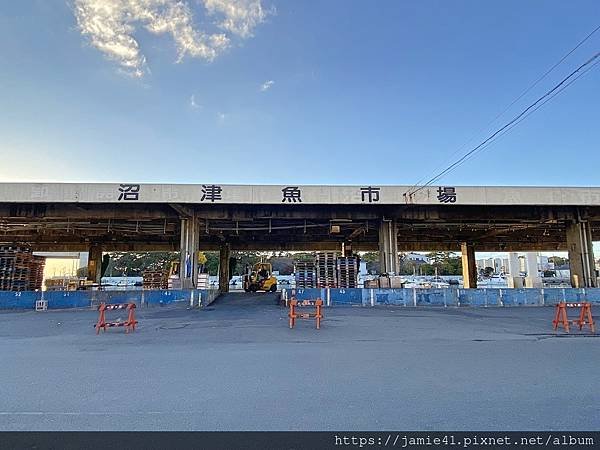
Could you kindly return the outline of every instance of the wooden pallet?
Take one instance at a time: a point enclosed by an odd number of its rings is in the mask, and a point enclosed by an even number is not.
[[[166,272],[162,270],[147,270],[143,272],[143,289],[168,289],[168,277]]]
[[[318,252],[315,259],[317,280],[317,288],[337,287],[336,261],[338,256],[338,252]]]
[[[358,285],[358,258],[354,257],[340,257],[337,261],[337,275],[338,287],[343,288],[356,288]]]
[[[296,281],[296,288],[312,288],[316,287],[316,280],[315,263],[310,261],[299,261],[294,264],[294,269]]]
[[[0,290],[20,291],[41,289],[43,274],[43,270],[45,263],[45,258],[32,255],[32,249],[19,245],[5,245],[0,247]]]

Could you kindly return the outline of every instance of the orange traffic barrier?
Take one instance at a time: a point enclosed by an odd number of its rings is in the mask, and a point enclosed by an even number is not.
[[[99,334],[100,329],[106,330],[107,327],[117,327],[124,326],[127,334],[130,331],[135,331],[135,328],[138,322],[135,318],[135,310],[136,306],[135,303],[117,304],[109,304],[101,303],[98,308],[99,314],[98,322],[94,325],[96,329],[96,334]],[[106,322],[105,312],[111,310],[122,310],[124,309],[128,311],[128,317],[126,321]]]
[[[583,302],[573,303],[561,302],[556,305],[555,312],[555,317],[553,321],[553,328],[556,332],[559,326],[563,327],[567,333],[570,332],[570,324],[572,323],[578,326],[581,331],[584,325],[588,325],[592,333],[595,333],[595,326],[591,310],[591,302]],[[567,308],[580,308],[580,311],[578,319],[569,321],[567,313]]]
[[[296,319],[307,319],[316,318],[316,328],[320,330],[320,324],[323,317],[322,312],[323,301],[319,298],[315,300],[305,300],[299,301],[294,298],[289,302],[290,308],[288,316],[289,318],[289,327],[294,328]],[[315,310],[312,312],[298,312],[297,307],[307,307],[309,306],[314,306]]]

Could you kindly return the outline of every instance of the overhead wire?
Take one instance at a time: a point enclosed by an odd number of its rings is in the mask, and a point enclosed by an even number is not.
[[[484,148],[496,138],[500,135],[516,126],[550,100],[570,86],[578,79],[597,65],[596,61],[600,56],[600,52],[598,52],[570,73],[552,88],[508,122],[497,130],[484,140],[453,163],[419,187],[414,186],[405,193],[409,198],[416,193],[422,190],[467,160],[472,155]],[[583,73],[581,70],[589,66]]]
[[[563,86],[550,97],[545,100],[508,128],[487,144],[482,148],[470,155],[465,161],[466,162],[473,158],[481,151],[494,143],[503,136],[509,131],[520,123],[555,97],[559,95],[568,87],[572,84],[578,79],[586,74],[593,69],[596,65],[600,64],[600,58],[595,63],[590,66],[584,71],[568,83]]]
[[[469,140],[450,155],[447,160],[449,160],[464,149],[474,140],[476,135],[480,133],[489,127],[501,117],[513,106],[527,94],[545,78],[556,68],[560,65],[573,53],[595,34],[600,29],[600,25],[599,25],[594,29],[580,41],[568,52],[564,55],[553,65],[547,70],[530,85],[488,123],[477,131]],[[413,184],[405,194],[410,193],[413,189],[418,187],[422,181],[426,180],[426,176],[424,176]],[[441,166],[440,164],[432,173],[436,173]]]

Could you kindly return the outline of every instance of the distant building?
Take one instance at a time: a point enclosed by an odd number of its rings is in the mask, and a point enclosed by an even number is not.
[[[503,273],[507,271],[508,261],[506,258],[501,258],[497,257],[493,258],[480,259],[476,261],[477,268],[479,272],[483,271],[488,267],[493,268],[494,274],[498,274]]]
[[[412,253],[406,253],[405,255],[405,259],[409,261],[416,262],[424,264],[428,264],[429,263],[429,259],[426,255],[418,253],[414,253],[410,252]]]

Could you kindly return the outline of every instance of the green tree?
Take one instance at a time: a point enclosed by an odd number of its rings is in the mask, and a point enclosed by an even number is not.
[[[212,252],[203,252],[206,258],[206,262],[204,266],[205,269],[208,274],[214,276],[218,275],[219,261],[219,252],[210,251]]]
[[[108,254],[110,259],[105,272],[105,276],[142,276],[144,270],[168,270],[171,262],[179,260],[179,252],[110,252]]]
[[[297,252],[295,253],[290,253],[289,256],[295,261],[304,261],[308,262],[310,261],[314,261],[315,257],[315,253],[309,252]]]
[[[429,259],[429,264],[422,265],[422,272],[427,275],[431,275],[435,274],[436,267],[438,275],[460,275],[462,272],[462,264],[461,257],[451,252],[443,252],[439,251],[429,253],[426,255]]]
[[[379,273],[380,269],[379,252],[365,252],[360,255],[361,261],[366,262],[366,268],[369,273]]]
[[[569,266],[569,262],[568,258],[561,257],[557,256],[552,256],[548,258],[549,263],[554,263],[555,267]]]
[[[232,254],[236,259],[237,263],[235,269],[231,274],[238,275],[245,275],[247,267],[251,269],[256,263],[261,261],[261,258],[266,258],[265,254],[261,254],[260,252],[250,251],[239,251]]]

